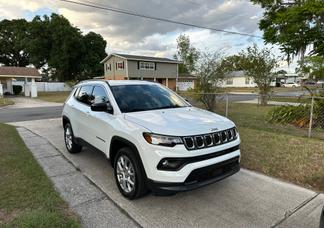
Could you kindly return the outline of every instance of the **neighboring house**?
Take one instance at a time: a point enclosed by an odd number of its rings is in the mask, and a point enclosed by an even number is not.
[[[279,84],[286,83],[291,83],[289,82],[300,83],[303,79],[307,79],[307,77],[303,77],[295,73],[288,73],[286,74],[279,74],[276,79],[276,83],[277,83],[279,87],[281,85]]]
[[[181,62],[167,58],[163,58],[144,56],[133,55],[123,54],[118,54],[114,53],[109,55],[100,62],[104,64],[104,78],[111,80],[140,80],[155,81],[160,83],[168,87],[173,90],[176,90],[176,83],[178,76],[178,64]]]
[[[223,83],[222,86],[223,87],[254,87],[258,86],[252,81],[254,80],[245,76],[243,71],[234,71],[232,72],[226,76],[226,78]]]
[[[40,79],[41,75],[39,73],[36,68],[30,67],[17,67],[4,66],[0,67],[0,96],[1,96],[7,92],[13,94],[13,81],[17,79],[23,79],[25,80],[24,87],[24,92],[25,96],[36,97],[37,97],[37,87],[35,81],[35,79]]]
[[[178,79],[178,81],[177,86],[179,91],[186,91],[190,89],[194,89],[196,84],[197,77],[196,76],[185,73],[180,73]]]

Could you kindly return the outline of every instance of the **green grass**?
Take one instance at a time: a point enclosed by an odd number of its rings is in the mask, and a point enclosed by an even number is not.
[[[15,103],[13,101],[5,98],[0,98],[0,107],[6,106],[8,105],[12,105]]]
[[[59,92],[38,92],[38,99],[44,100],[44,101],[60,103],[64,103],[70,93],[70,91],[61,91]]]
[[[27,148],[14,127],[0,123],[0,201],[0,227],[80,227],[77,217],[70,211],[66,204],[55,190],[52,184]]]
[[[315,190],[324,191],[324,140],[310,139],[280,133],[270,132],[262,130],[253,129],[246,127],[239,127],[240,134],[242,142],[241,147],[242,158],[241,162],[243,167],[263,173],[267,175],[277,177]]]

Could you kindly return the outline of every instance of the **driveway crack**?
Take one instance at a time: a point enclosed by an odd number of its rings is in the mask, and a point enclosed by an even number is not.
[[[320,195],[320,193],[316,193],[315,195],[307,199],[300,204],[298,206],[291,210],[286,211],[284,217],[277,222],[273,225],[271,226],[272,228],[277,227],[290,217],[306,205],[313,200],[318,196]]]

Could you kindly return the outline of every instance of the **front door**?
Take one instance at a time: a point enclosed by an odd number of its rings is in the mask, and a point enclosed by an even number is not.
[[[89,143],[108,155],[109,151],[108,145],[110,145],[110,141],[112,136],[112,130],[111,123],[113,123],[114,115],[107,112],[99,112],[91,111],[91,115],[90,113],[91,119],[91,124],[88,126],[89,134],[91,137]],[[95,103],[106,103],[110,100],[108,98],[106,89],[102,86],[100,85],[96,85],[93,90],[92,96],[93,100],[92,102]]]

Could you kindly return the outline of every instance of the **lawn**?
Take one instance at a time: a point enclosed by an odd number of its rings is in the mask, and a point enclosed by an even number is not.
[[[307,129],[303,129],[288,125],[269,124],[266,120],[267,113],[275,107],[273,106],[260,106],[253,104],[230,103],[228,112],[229,118],[235,122],[239,130],[241,138],[242,166],[248,169],[257,171],[267,175],[279,178],[319,191],[324,191],[324,131],[313,133],[316,137],[310,139],[306,137],[307,133]],[[225,114],[225,106],[223,101],[216,108],[216,113],[223,115]],[[196,106],[203,107],[200,103],[192,101],[190,102]]]
[[[38,99],[44,100],[44,101],[60,103],[64,103],[70,93],[70,91],[60,91],[58,92],[38,92]]]
[[[14,104],[15,103],[11,100],[4,98],[0,98],[0,107],[1,107]]]
[[[68,207],[55,190],[52,184],[27,148],[14,127],[8,125],[0,124],[0,203],[0,227],[80,227],[78,219]]]

